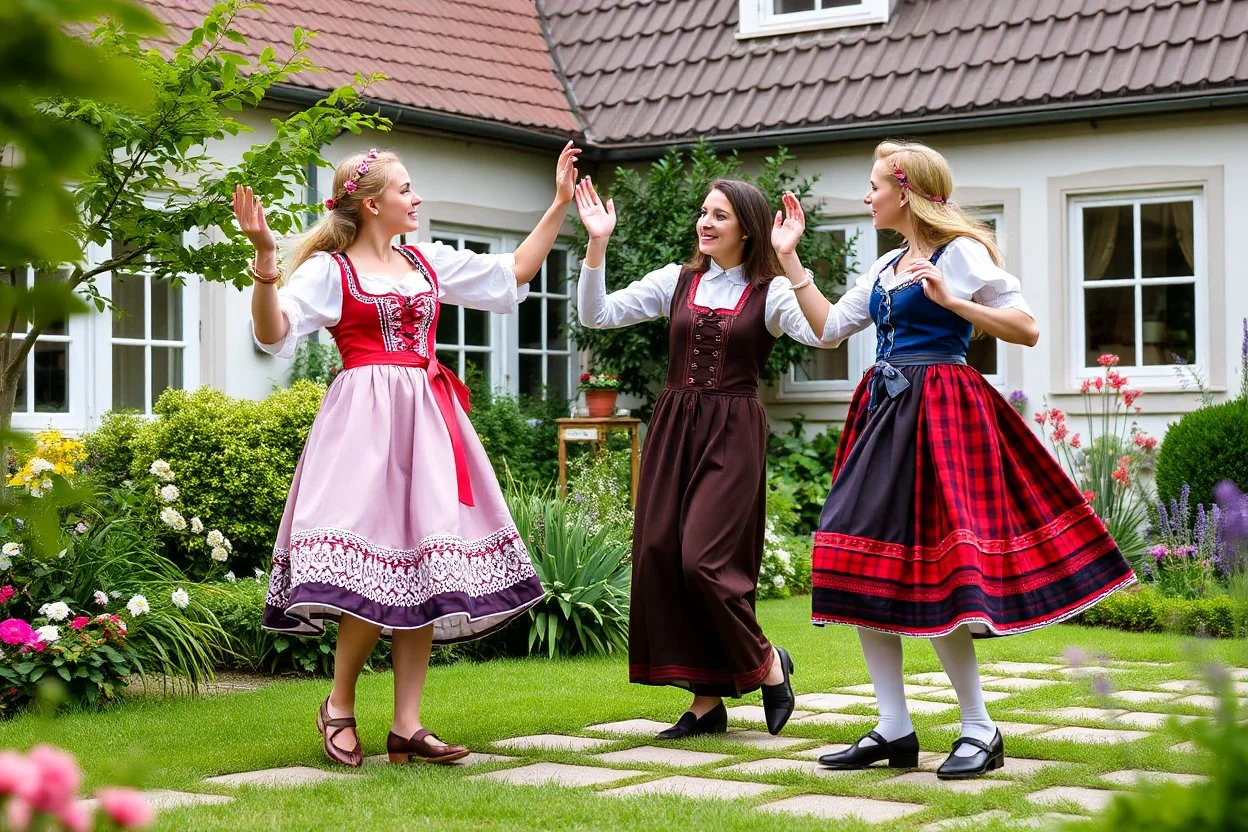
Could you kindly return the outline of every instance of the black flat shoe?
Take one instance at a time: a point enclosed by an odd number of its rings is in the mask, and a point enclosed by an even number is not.
[[[893,742],[888,742],[877,732],[871,731],[848,749],[819,757],[818,763],[827,768],[837,770],[852,770],[866,768],[879,761],[886,760],[889,768],[918,768],[919,745],[916,733],[912,733]],[[863,739],[872,739],[876,744],[871,746],[861,746]]]
[[[722,702],[700,718],[696,716],[691,712],[685,712],[674,726],[659,733],[656,738],[660,740],[676,740],[694,736],[725,733],[727,729],[727,710]]]
[[[986,744],[971,737],[961,737],[953,745],[954,753],[962,744],[968,744],[981,750],[970,756],[958,756],[952,753],[937,770],[937,778],[943,780],[962,780],[975,778],[1004,766],[1004,751],[1002,735],[997,731],[991,743]]]
[[[784,648],[776,647],[775,651],[783,673],[783,682],[773,685],[761,685],[762,699],[767,727],[770,734],[777,735],[783,728],[792,714],[796,703],[790,679],[794,671],[792,659]]]

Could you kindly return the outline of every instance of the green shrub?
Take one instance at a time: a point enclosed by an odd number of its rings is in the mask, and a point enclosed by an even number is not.
[[[1163,597],[1153,586],[1115,593],[1082,615],[1078,623],[1136,632],[1170,632],[1219,638],[1237,638],[1248,635],[1248,603],[1229,595],[1190,599]]]
[[[803,535],[811,534],[816,528],[831,485],[831,475],[842,430],[839,426],[833,426],[809,439],[805,439],[803,427],[804,421],[800,416],[792,419],[790,429],[783,433],[771,432],[768,439],[767,458],[770,485],[773,490],[777,483],[784,483],[791,489],[796,512],[790,530]],[[789,529],[789,523],[783,527]]]
[[[631,505],[630,476],[631,466],[631,449],[625,448],[597,453],[592,450],[569,461],[567,489],[568,499],[586,513],[586,518],[593,530],[606,527],[613,538],[631,548],[634,514]]]
[[[290,370],[292,384],[302,380],[327,385],[342,371],[342,360],[335,343],[331,339],[327,344],[309,339],[302,342],[297,349]]]
[[[1169,427],[1160,448],[1156,471],[1156,483],[1159,497],[1166,501],[1178,498],[1184,485],[1190,485],[1192,503],[1210,504],[1214,502],[1213,489],[1220,481],[1229,480],[1242,489],[1248,489],[1248,398],[1241,398],[1193,411]]]
[[[478,372],[469,372],[465,381],[471,389],[471,407],[469,417],[501,483],[510,474],[517,482],[540,489],[557,482],[558,468],[556,418],[567,415],[569,402],[559,399],[542,399],[499,395],[490,390]]]
[[[136,411],[111,411],[105,413],[98,428],[82,437],[88,455],[83,469],[89,471],[100,483],[112,487],[117,487],[130,478],[133,465],[133,448],[135,437],[146,421]]]

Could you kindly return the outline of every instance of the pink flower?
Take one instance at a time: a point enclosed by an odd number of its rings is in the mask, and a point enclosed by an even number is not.
[[[91,828],[91,813],[85,804],[72,799],[69,803],[65,804],[57,814],[58,818],[68,832],[88,832]]]
[[[1137,389],[1135,390],[1123,390],[1122,392],[1124,404],[1128,409],[1132,407],[1135,401],[1139,396],[1143,395],[1143,391]]]
[[[357,165],[356,172],[362,175],[365,174],[369,171],[369,167],[367,161],[362,161]]]
[[[1098,392],[1102,390],[1104,385],[1104,380],[1100,377],[1096,377],[1094,380],[1094,386]]]
[[[1081,384],[1080,391],[1081,393],[1086,394],[1089,392],[1092,385],[1091,379],[1084,379]]]
[[[1126,456],[1121,457],[1115,470],[1110,477],[1124,487],[1128,486],[1130,482],[1130,478],[1128,470],[1128,465],[1130,458]]]
[[[90,622],[90,618],[84,616],[80,616],[73,619],[70,625],[73,630],[81,630]]]
[[[35,810],[57,815],[67,803],[71,803],[75,798],[82,781],[82,774],[73,756],[66,752],[53,746],[44,744],[36,746],[29,752],[27,759],[36,771],[36,776],[39,782],[39,789],[30,802]]]
[[[367,158],[371,160],[378,158],[378,151],[374,148],[370,148],[366,155]]]
[[[353,181],[347,181],[344,185],[344,190],[347,192],[352,193],[356,191],[358,187],[357,183]]]
[[[1115,391],[1119,390],[1128,383],[1128,379],[1114,370],[1109,370],[1107,374],[1107,380],[1110,387]]]
[[[1040,411],[1034,414],[1034,420],[1040,425],[1046,425],[1049,417],[1047,411]],[[585,377],[582,378],[582,383],[587,380],[588,373]]]
[[[1095,491],[1088,490],[1081,493],[1083,498],[1090,503],[1096,500],[1097,496]]]
[[[7,801],[5,808],[4,819],[8,829],[14,830],[14,832],[24,832],[29,826],[33,812],[31,805],[28,801],[14,797]]]
[[[140,793],[132,789],[112,787],[99,789],[97,796],[101,810],[113,821],[125,829],[133,829],[145,827],[153,821],[154,812]]]
[[[1055,424],[1052,435],[1052,438],[1055,443],[1061,443],[1065,438],[1068,431],[1064,422],[1060,422]]]
[[[1141,433],[1134,437],[1134,444],[1143,449],[1150,451],[1156,449],[1160,441],[1155,437]]]
[[[1104,367],[1113,367],[1118,365],[1120,360],[1118,356],[1114,354],[1103,354],[1097,358],[1098,364]]]
[[[1055,423],[1065,421],[1067,415],[1061,409],[1057,408],[1050,409],[1050,416]]]
[[[38,784],[33,767],[22,755],[12,751],[2,751],[0,755],[0,796],[8,795],[17,800],[29,800],[38,789]]]
[[[0,588],[0,604],[6,603],[10,599],[17,593],[14,587],[10,585],[6,585]]]
[[[1073,434],[1068,443],[1071,448],[1078,449],[1081,447],[1081,443],[1080,434],[1076,433]]]
[[[28,622],[21,619],[10,618],[0,622],[0,642],[11,645],[28,645],[36,640],[33,630]]]

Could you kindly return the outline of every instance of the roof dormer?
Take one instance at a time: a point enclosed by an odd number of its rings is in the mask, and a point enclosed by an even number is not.
[[[739,0],[739,25],[736,35],[738,39],[799,33],[826,29],[888,23],[891,0]]]

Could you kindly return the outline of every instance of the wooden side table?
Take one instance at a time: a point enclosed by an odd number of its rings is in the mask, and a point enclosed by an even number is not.
[[[625,430],[629,432],[631,440],[630,483],[631,505],[635,508],[639,476],[640,448],[639,435],[640,419],[629,417],[607,417],[603,418],[564,418],[556,419],[558,439],[559,485],[561,496],[566,497],[567,489],[566,480],[567,442],[594,442],[599,453],[605,450],[609,433],[613,430]]]

